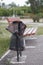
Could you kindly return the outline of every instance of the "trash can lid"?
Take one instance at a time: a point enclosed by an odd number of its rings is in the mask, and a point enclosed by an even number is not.
[[[13,18],[6,18],[9,23],[11,22],[11,23],[16,21],[19,22],[20,22],[20,18],[16,18],[12,17]]]

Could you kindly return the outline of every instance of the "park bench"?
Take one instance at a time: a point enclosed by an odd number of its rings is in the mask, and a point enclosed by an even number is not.
[[[33,27],[31,28],[26,28],[26,30],[25,30],[23,35],[24,37],[27,36],[35,35],[36,31],[37,31],[37,27]]]
[[[25,44],[25,40],[30,39],[36,39],[35,34],[36,36],[37,27],[33,27],[29,28],[26,28],[23,35],[24,39],[23,37],[24,41],[24,46]]]

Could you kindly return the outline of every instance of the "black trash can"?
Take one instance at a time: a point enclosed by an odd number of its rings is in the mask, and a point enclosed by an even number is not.
[[[26,27],[26,25],[21,21],[19,21],[19,23],[16,21],[15,21],[11,24],[13,25],[8,26],[7,30],[11,32],[12,34],[10,42],[10,46],[9,49],[12,50],[16,51],[19,50],[23,51],[24,49],[24,45],[23,38],[23,34]],[[16,35],[15,33],[16,31]]]
[[[10,44],[10,45],[9,49],[12,50],[17,51],[18,50],[23,51],[25,49],[24,46],[23,38],[22,37],[18,38],[13,34],[11,37]]]

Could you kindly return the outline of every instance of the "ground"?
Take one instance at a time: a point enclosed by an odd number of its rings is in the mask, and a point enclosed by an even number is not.
[[[26,46],[27,46],[29,47],[25,49],[25,52],[24,50],[22,54],[26,56],[26,57],[25,61],[24,59],[25,63],[14,63],[16,64],[9,63],[8,59],[12,59],[12,57],[16,56],[16,52],[14,51],[9,51],[11,52],[0,61],[0,65],[43,65],[43,35],[41,36],[37,36],[37,39],[32,39],[26,40]],[[15,62],[15,61],[14,60],[14,62]]]
[[[27,48],[21,53],[25,56],[27,57],[24,59],[24,63],[14,63],[14,64],[8,62],[13,58],[11,57],[15,57],[16,55],[16,51],[11,51],[0,61],[0,65],[43,65],[43,35],[39,35],[41,36],[36,36],[37,39],[30,39],[26,40],[26,46],[28,46],[28,48]],[[32,20],[29,20],[29,21],[25,19],[22,21],[26,24],[33,24],[33,25],[38,27],[39,26],[43,26],[43,23],[37,23],[38,22],[33,23]],[[43,20],[41,21],[43,22]],[[13,61],[15,62],[15,60]],[[5,22],[5,21],[4,20],[4,22]],[[27,21],[27,22],[26,23],[26,21]]]

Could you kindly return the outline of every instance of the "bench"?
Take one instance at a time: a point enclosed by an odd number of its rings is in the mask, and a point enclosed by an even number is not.
[[[31,39],[35,39],[34,35],[36,34],[37,28],[38,27],[34,27],[30,28],[26,28],[23,35],[24,43],[25,46],[25,40],[30,38]]]
[[[31,28],[26,28],[26,30],[25,30],[23,35],[24,37],[27,36],[34,35],[36,32],[37,31],[37,27],[33,28],[35,27]]]

